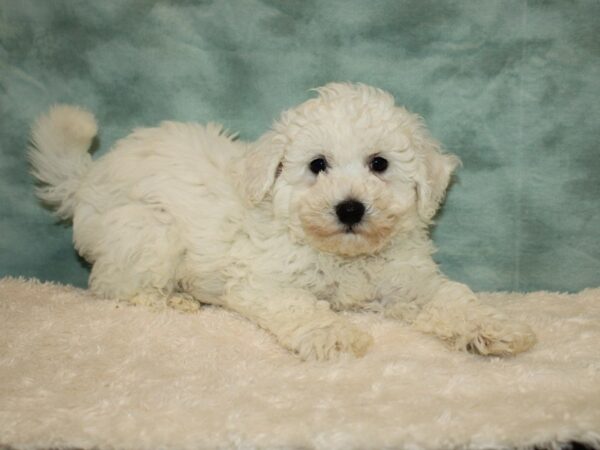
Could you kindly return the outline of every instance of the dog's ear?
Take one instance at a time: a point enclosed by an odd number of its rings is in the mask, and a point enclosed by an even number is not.
[[[424,126],[420,126],[418,132],[413,135],[413,142],[419,163],[415,179],[417,184],[418,210],[420,216],[427,224],[431,221],[438,210],[447,190],[453,172],[460,164],[459,158],[454,155],[443,153],[439,143],[430,137]]]
[[[283,157],[286,141],[285,137],[273,131],[269,131],[260,138],[254,143],[250,144],[245,154],[237,172],[239,188],[249,203],[255,204],[261,201],[273,185],[281,169],[280,165]]]

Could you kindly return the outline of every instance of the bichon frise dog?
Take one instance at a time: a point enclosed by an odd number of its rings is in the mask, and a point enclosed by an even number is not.
[[[162,302],[182,309],[203,302],[222,306],[238,313],[272,333],[282,345],[306,359],[331,359],[348,352],[361,357],[372,343],[372,338],[335,312],[340,310],[381,309],[386,316],[410,322],[418,330],[438,336],[452,347],[489,355],[510,355],[532,347],[536,338],[529,327],[481,303],[466,285],[444,278],[430,255],[435,251],[426,231],[441,202],[458,159],[441,151],[438,143],[431,138],[420,118],[395,105],[392,95],[366,85],[333,83],[317,89],[318,96],[284,113],[269,131],[253,144],[236,140],[218,125],[166,122],[155,128],[138,129],[95,162],[88,152],[98,129],[92,114],[73,106],[56,106],[34,124],[30,157],[34,175],[40,182],[38,197],[55,208],[60,219],[72,219],[75,249],[92,264],[89,287],[100,296],[142,303]]]

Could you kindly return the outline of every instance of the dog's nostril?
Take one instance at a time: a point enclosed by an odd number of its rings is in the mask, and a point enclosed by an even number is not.
[[[346,225],[350,226],[359,223],[364,215],[365,211],[365,206],[361,202],[354,200],[347,200],[338,204],[335,209],[338,218],[340,222]]]

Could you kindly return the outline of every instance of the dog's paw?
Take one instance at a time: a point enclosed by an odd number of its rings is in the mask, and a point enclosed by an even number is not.
[[[523,323],[504,319],[505,320],[487,321],[481,324],[473,335],[464,341],[464,349],[470,352],[485,355],[505,356],[514,355],[525,351],[531,348],[537,341],[536,336],[529,326]]]
[[[296,329],[283,343],[303,360],[317,360],[319,361],[339,359],[342,355],[347,354],[357,357],[363,357],[373,342],[372,337],[367,333],[344,321],[340,320],[335,320],[328,323],[309,323]]]
[[[419,314],[413,324],[419,331],[435,335],[447,343],[451,348],[484,355],[508,356],[513,355],[526,351],[536,343],[536,336],[528,325],[511,319],[492,307],[481,304],[473,297],[451,301],[430,303],[426,305]]]
[[[188,294],[182,293],[178,293],[172,295],[168,297],[166,302],[169,307],[185,313],[192,313],[197,312],[200,308],[200,303],[192,296]]]
[[[198,311],[200,308],[200,303],[189,294],[181,293],[177,293],[167,296],[157,292],[144,292],[146,293],[141,293],[129,299],[129,304],[137,306],[142,306],[154,311],[161,311],[170,308],[186,313],[192,313]]]

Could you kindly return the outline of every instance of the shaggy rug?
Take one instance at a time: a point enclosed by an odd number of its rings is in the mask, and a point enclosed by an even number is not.
[[[481,294],[482,300],[530,323],[540,339],[534,350],[513,358],[489,358],[448,351],[438,340],[415,332],[409,327],[374,314],[351,314],[348,318],[373,333],[375,345],[364,358],[328,363],[304,363],[280,348],[268,334],[235,314],[208,306],[191,315],[169,310],[157,312],[98,299],[82,289],[8,277],[0,280],[0,445],[17,449],[58,448],[112,449],[293,448],[347,449],[356,448],[389,448],[422,449],[556,448],[570,440],[594,446],[600,445],[600,289],[589,289],[575,295],[540,292],[528,294]]]

